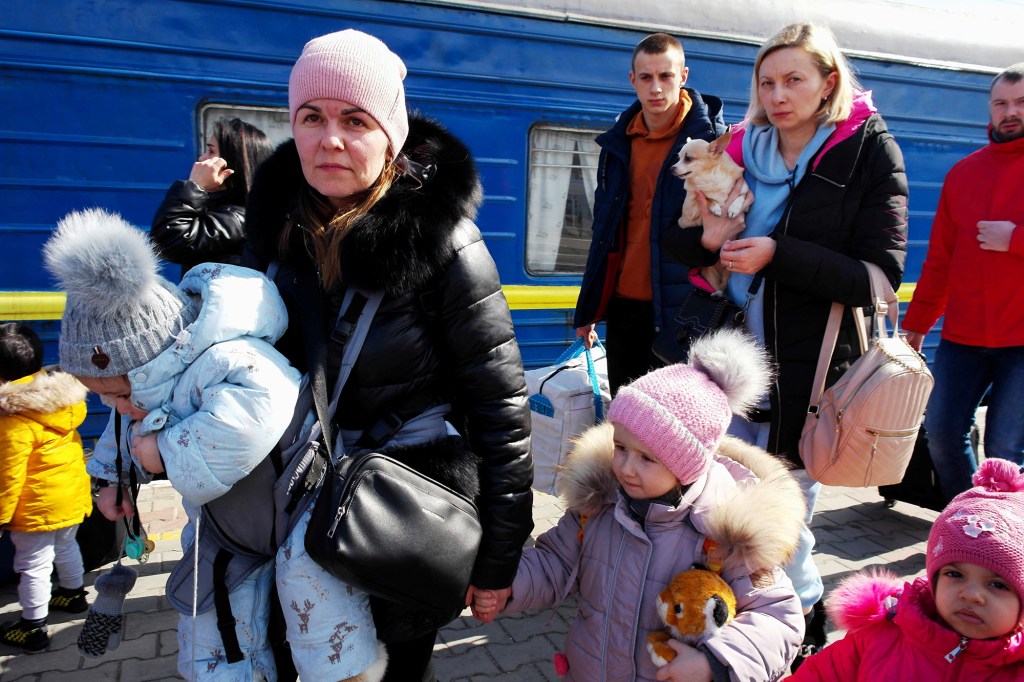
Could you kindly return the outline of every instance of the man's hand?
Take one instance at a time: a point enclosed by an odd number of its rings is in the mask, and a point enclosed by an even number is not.
[[[903,335],[906,341],[915,351],[920,352],[926,334],[917,332],[905,331]]]
[[[156,432],[143,436],[137,436],[132,439],[133,454],[137,457],[140,464],[150,474],[162,473],[165,469],[159,451]]]
[[[589,349],[593,347],[594,342],[597,340],[598,336],[595,330],[597,324],[593,324],[576,328],[576,337],[580,337],[584,338],[584,346]]]
[[[466,599],[466,605],[471,607],[474,617],[481,622],[490,622],[503,611],[511,595],[512,587],[496,590],[484,590],[471,586]]]
[[[980,221],[977,223],[978,231],[977,239],[982,250],[987,250],[1005,252],[1009,250],[1012,235],[1016,225],[1010,221]]]
[[[667,644],[677,652],[677,656],[669,663],[658,669],[655,679],[659,681],[678,682],[711,682],[713,678],[711,667],[703,653],[689,645],[674,639],[669,639]]]
[[[104,517],[111,521],[116,521],[122,518],[134,516],[135,510],[127,490],[125,490],[122,498],[122,502],[119,507],[116,503],[116,498],[118,489],[116,485],[112,485],[106,487],[100,488],[96,500],[96,507],[102,513]]]

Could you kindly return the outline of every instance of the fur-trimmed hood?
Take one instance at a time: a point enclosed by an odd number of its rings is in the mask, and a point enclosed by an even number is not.
[[[25,378],[0,385],[0,416],[16,415],[30,412],[41,416],[51,414],[57,411],[85,400],[88,390],[72,375],[58,371],[49,372],[44,370]]]
[[[436,121],[414,114],[410,118],[410,132],[401,154],[423,172],[404,174],[368,213],[359,219],[344,240],[341,265],[347,281],[367,289],[383,289],[392,296],[422,287],[452,260],[454,252],[452,239],[457,225],[463,220],[473,220],[482,201],[482,190],[472,157],[467,147]],[[264,262],[282,258],[278,246],[281,230],[293,211],[304,181],[295,142],[287,141],[260,168],[254,181],[247,210],[247,232],[255,257]],[[289,248],[289,258],[302,258],[307,253],[297,230]]]
[[[726,435],[719,444],[713,466],[724,467],[737,483],[735,493],[724,499],[717,499],[707,506],[695,504],[689,511],[690,519],[698,529],[715,541],[725,556],[725,566],[733,568],[743,565],[748,573],[784,564],[795,550],[805,513],[803,498],[797,481],[780,461],[761,449]],[[591,516],[616,503],[622,494],[612,468],[614,446],[612,425],[606,421],[582,433],[560,471],[557,489],[571,510]],[[705,485],[708,473],[692,484],[698,488]]]

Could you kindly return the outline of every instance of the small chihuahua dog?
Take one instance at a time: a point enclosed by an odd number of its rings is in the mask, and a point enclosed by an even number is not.
[[[699,190],[706,196],[709,210],[716,216],[722,216],[722,207],[737,181],[743,178],[743,169],[725,152],[731,140],[731,129],[711,143],[701,140],[688,140],[679,151],[679,160],[672,168],[673,173],[685,182],[687,194],[683,203],[679,225],[682,229],[702,225],[702,215],[693,191]],[[701,268],[701,275],[714,290],[723,293],[730,273],[719,264]],[[750,188],[743,182],[740,195],[726,209],[728,217],[734,218],[742,212]]]

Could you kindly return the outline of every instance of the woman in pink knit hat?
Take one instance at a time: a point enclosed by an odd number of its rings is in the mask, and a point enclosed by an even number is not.
[[[1017,464],[1001,459],[986,460],[972,478],[975,486],[954,498],[934,522],[927,545],[926,575],[904,585],[888,570],[858,575],[848,578],[831,593],[826,606],[830,617],[839,627],[848,630],[846,636],[805,661],[791,679],[798,682],[809,680],[877,682],[887,680],[912,680],[974,682],[1024,681],[1024,634],[1021,607],[1024,596],[1024,472]]]
[[[436,679],[430,663],[438,627],[455,618],[477,589],[505,588],[512,582],[523,545],[532,527],[532,463],[529,452],[529,414],[522,362],[496,268],[474,220],[483,195],[471,152],[438,122],[407,113],[404,82],[408,70],[400,57],[379,39],[356,30],[342,30],[307,42],[289,78],[288,101],[294,140],[279,147],[260,168],[251,188],[246,212],[250,265],[262,270],[277,262],[275,280],[288,308],[290,327],[277,347],[303,372],[322,356],[328,396],[340,371],[341,355],[334,327],[348,291],[383,291],[384,296],[341,393],[330,431],[336,434],[334,453],[381,449],[476,499],[484,532],[465,602],[444,613],[424,612],[408,605],[369,599],[378,634],[390,654],[385,682],[416,682]],[[325,659],[336,653],[327,644],[298,654],[292,641],[293,659]],[[305,626],[285,604],[290,632]],[[337,679],[299,671],[303,679]],[[415,567],[409,566],[409,580],[416,581]]]
[[[607,421],[582,434],[557,483],[569,508],[556,527],[543,534],[524,554],[511,590],[478,593],[475,611],[487,621],[500,611],[557,607],[573,591],[578,595],[578,611],[565,639],[566,653],[558,656],[559,672],[576,681],[733,680],[773,680],[781,676],[797,653],[805,628],[799,599],[781,567],[796,547],[804,511],[798,485],[783,465],[762,450],[725,435],[733,414],[749,410],[766,390],[770,375],[765,355],[740,331],[724,331],[694,343],[689,362],[657,369],[621,388],[611,404]],[[695,645],[670,640],[677,657],[665,665],[657,665],[646,647],[647,634],[664,630],[657,597],[676,574],[697,564],[718,571],[736,597],[736,617]]]

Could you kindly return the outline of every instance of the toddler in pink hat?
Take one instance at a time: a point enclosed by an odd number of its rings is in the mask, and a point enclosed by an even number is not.
[[[556,671],[573,680],[766,680],[779,678],[795,657],[804,633],[803,609],[790,581],[781,568],[795,549],[805,511],[799,486],[783,464],[761,449],[725,435],[732,417],[757,404],[772,376],[766,356],[746,334],[730,329],[695,341],[688,362],[657,369],[621,388],[610,405],[608,421],[583,433],[563,467],[557,485],[568,509],[557,525],[539,537],[534,547],[525,550],[511,589],[475,593],[474,614],[485,622],[501,611],[556,607],[572,592],[578,593],[578,610],[565,639],[565,652],[556,659]],[[658,597],[675,576],[697,564],[720,574],[736,597],[736,616],[729,621],[711,600],[699,605],[707,621],[698,641],[669,640],[677,655],[671,662],[647,648],[647,635],[666,629]]]
[[[791,680],[819,680],[1024,680],[1024,635],[1021,606],[1024,589],[1024,473],[1019,465],[1003,459],[986,459],[972,479],[975,486],[954,498],[937,518],[928,537],[925,576],[904,585],[892,574],[884,571],[858,575],[844,581],[828,598],[828,610],[836,625],[848,630],[846,637],[806,660]]]

